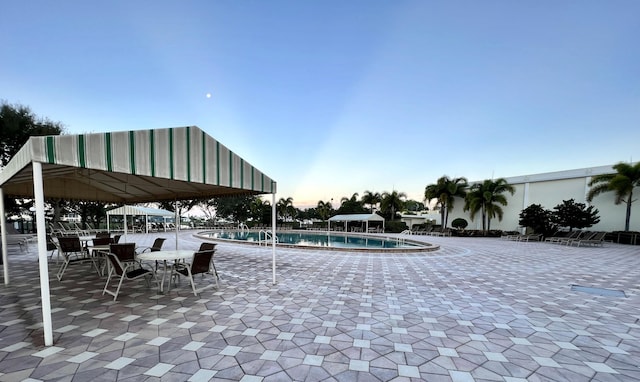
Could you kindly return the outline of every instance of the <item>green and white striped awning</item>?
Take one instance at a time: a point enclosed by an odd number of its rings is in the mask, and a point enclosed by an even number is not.
[[[199,128],[194,126],[176,128],[87,134],[32,137],[0,173],[0,186],[7,196],[28,198],[33,196],[33,176],[31,168],[33,162],[42,162],[45,198],[58,198],[70,200],[88,200],[127,204],[154,201],[195,199],[237,194],[267,194],[276,192],[276,182],[267,176]]]

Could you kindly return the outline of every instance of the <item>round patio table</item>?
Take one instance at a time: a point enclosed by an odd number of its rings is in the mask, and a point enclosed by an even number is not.
[[[136,256],[136,259],[142,261],[164,261],[164,270],[161,283],[159,285],[159,289],[162,294],[163,292],[163,286],[167,271],[167,261],[174,261],[184,259],[190,259],[193,257],[194,251],[190,250],[166,250],[162,251],[148,252],[141,253]],[[169,278],[169,282],[171,281]]]

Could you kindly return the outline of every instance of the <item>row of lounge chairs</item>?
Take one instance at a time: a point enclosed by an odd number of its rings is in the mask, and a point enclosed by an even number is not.
[[[517,234],[501,235],[501,239],[506,240],[526,242],[533,241],[542,241],[544,238],[544,242],[560,244],[570,246],[603,246],[607,232],[594,231],[596,232],[584,231],[577,230],[579,231],[573,231],[567,234],[543,238],[543,234],[526,234],[528,235]]]
[[[527,234],[523,235],[519,234],[511,234],[509,235],[505,235],[501,236],[502,241],[503,240],[507,240],[523,242],[536,241],[541,241],[543,236],[544,235],[538,234]]]
[[[555,236],[546,238],[545,241],[546,242],[561,244],[569,246],[603,246],[606,236],[606,232],[600,231],[581,231],[573,231],[565,236]]]

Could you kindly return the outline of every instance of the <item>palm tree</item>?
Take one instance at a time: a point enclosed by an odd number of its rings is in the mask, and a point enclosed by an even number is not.
[[[448,220],[448,212],[454,208],[454,202],[456,197],[464,198],[468,187],[467,179],[463,177],[454,178],[452,179],[445,175],[437,180],[437,183],[429,185],[425,188],[425,199],[429,201],[436,199],[437,201],[436,206],[440,206],[441,219],[442,225],[441,229],[445,230]]]
[[[435,199],[436,203],[435,207],[440,210],[442,229],[446,227],[448,219],[448,212],[453,208],[455,196],[464,196],[467,185],[465,178],[456,178],[452,179],[445,175],[438,179],[436,183],[426,186],[425,191],[425,200],[429,202]]]
[[[503,193],[509,192],[513,195],[515,191],[514,187],[508,184],[504,178],[499,178],[495,180],[486,180],[481,183],[474,184],[469,190],[465,198],[465,202],[464,211],[470,211],[471,220],[473,220],[476,214],[480,211],[482,218],[482,226],[483,232],[490,230],[490,223],[491,219],[497,217],[501,222],[503,215],[503,211],[501,206],[507,206],[507,200]]]
[[[333,208],[331,202],[327,201],[327,203],[321,200],[319,201],[318,201],[316,209],[318,214],[323,221],[326,221],[329,217]]]
[[[371,213],[373,213],[373,207],[382,201],[382,199],[380,193],[375,192],[375,193],[372,192],[367,190],[362,197],[361,202],[366,205],[369,205]]]
[[[596,195],[609,191],[615,192],[615,204],[627,203],[626,204],[625,231],[629,231],[630,220],[632,203],[636,200],[633,199],[633,188],[640,186],[640,162],[633,164],[629,164],[622,162],[612,166],[617,173],[597,175],[593,177],[589,184],[591,188],[588,193],[587,199],[590,203]]]
[[[291,196],[287,198],[282,198],[278,201],[276,205],[276,209],[279,215],[282,217],[283,221],[286,221],[287,216],[290,211],[290,206],[294,205],[293,204],[293,200]]]
[[[390,212],[392,221],[395,217],[395,212],[403,209],[404,203],[403,198],[406,198],[406,194],[403,192],[392,191],[391,193],[384,192],[381,197],[381,210],[384,212]]]

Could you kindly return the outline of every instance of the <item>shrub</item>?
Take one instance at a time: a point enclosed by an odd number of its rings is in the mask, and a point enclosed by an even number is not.
[[[451,222],[451,226],[457,229],[461,229],[463,230],[468,226],[468,222],[463,218],[456,218]]]
[[[386,222],[385,228],[385,232],[392,233],[399,233],[403,231],[408,229],[406,223],[398,220],[394,221],[390,221]]]

